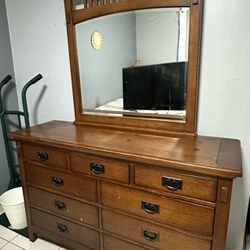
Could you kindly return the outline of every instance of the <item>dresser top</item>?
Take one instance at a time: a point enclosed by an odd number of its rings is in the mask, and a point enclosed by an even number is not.
[[[120,159],[126,160],[130,162],[139,162],[188,171],[195,172],[224,177],[234,178],[242,175],[241,149],[239,140],[202,136],[196,136],[176,135],[164,136],[144,134],[99,128],[75,125],[71,122],[57,121],[50,122],[34,126],[29,129],[25,129],[8,134],[16,140],[31,143],[48,145],[66,149]]]

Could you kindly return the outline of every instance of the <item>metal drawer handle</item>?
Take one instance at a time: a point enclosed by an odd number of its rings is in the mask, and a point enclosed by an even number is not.
[[[162,185],[169,189],[170,190],[175,191],[179,189],[181,190],[182,188],[183,181],[180,179],[164,176],[162,178]]]
[[[63,224],[59,223],[57,223],[57,230],[63,233],[67,231],[67,226]]]
[[[99,174],[104,174],[105,170],[105,166],[100,164],[92,163],[90,163],[90,169],[92,173]]]
[[[154,232],[150,230],[146,230],[148,229],[144,230],[143,231],[143,237],[149,241],[159,241],[159,233]]]
[[[58,177],[52,177],[51,180],[52,178],[52,183],[56,186],[63,186],[64,182],[62,178]]]
[[[65,203],[59,201],[55,201],[55,206],[56,208],[61,210],[64,209],[65,209],[66,205],[65,207]]]
[[[46,152],[37,152],[37,156],[39,160],[43,161],[47,161],[48,159],[48,153]]]
[[[146,201],[141,201],[141,208],[148,213],[152,214],[159,213],[160,209],[160,205],[151,203]]]

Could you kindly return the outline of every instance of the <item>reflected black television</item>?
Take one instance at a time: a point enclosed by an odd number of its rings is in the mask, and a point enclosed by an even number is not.
[[[123,68],[123,101],[124,109],[131,110],[138,110],[142,109],[153,110],[185,110],[186,100],[186,80],[187,62],[177,62],[173,63],[169,63],[134,67]]]

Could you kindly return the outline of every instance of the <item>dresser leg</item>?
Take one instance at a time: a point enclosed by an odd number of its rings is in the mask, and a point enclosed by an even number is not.
[[[33,242],[37,239],[37,235],[33,233],[29,233],[29,240]]]

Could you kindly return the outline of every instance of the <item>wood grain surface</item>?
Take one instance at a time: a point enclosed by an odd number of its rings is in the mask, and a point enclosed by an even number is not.
[[[25,142],[49,144],[60,148],[76,150],[76,151],[95,154],[97,151],[100,156],[106,156],[133,162],[139,162],[158,165],[164,167],[201,173],[217,176],[232,178],[242,175],[240,140],[219,138],[217,137],[195,136],[185,136],[179,135],[173,136],[160,136],[145,134],[140,134],[131,132],[83,126],[77,126],[70,122],[57,121],[53,121],[43,124],[32,127],[32,128],[10,133],[10,136],[16,140],[20,140]]]

